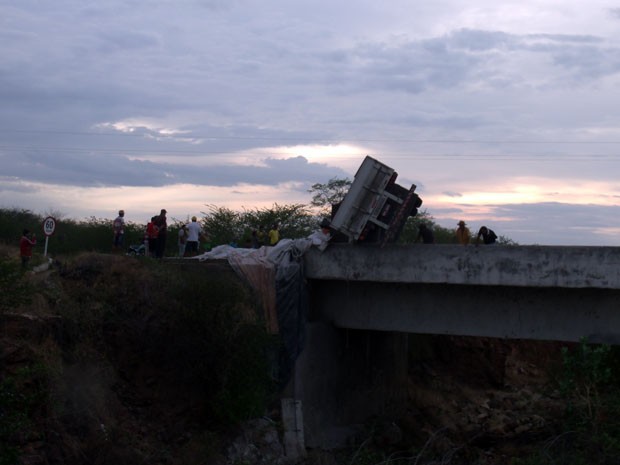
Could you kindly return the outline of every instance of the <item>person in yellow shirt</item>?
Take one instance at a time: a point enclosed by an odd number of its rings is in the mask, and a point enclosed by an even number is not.
[[[276,223],[275,222],[272,226],[271,230],[268,232],[269,240],[270,245],[272,246],[276,245],[279,241],[279,235],[278,224]]]
[[[462,220],[458,221],[458,226],[455,232],[458,243],[464,245],[468,245],[470,242],[471,234],[469,228],[466,227],[466,223]]]

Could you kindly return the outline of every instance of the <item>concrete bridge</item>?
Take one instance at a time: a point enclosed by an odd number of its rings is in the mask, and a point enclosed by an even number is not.
[[[311,306],[313,319],[328,321],[341,328],[523,339],[574,341],[586,336],[590,342],[620,343],[620,247],[567,247],[525,246],[391,245],[383,248],[333,244],[323,252],[313,249],[304,256],[305,272],[311,287]]]
[[[620,248],[588,247],[415,245],[376,247],[333,243],[323,252],[313,248],[303,256],[304,267],[309,289],[310,302],[304,349],[297,361],[294,376],[285,394],[303,403],[303,421],[306,445],[313,447],[341,446],[352,433],[350,425],[362,422],[371,415],[397,414],[407,399],[408,357],[411,334],[428,334],[559,341],[578,341],[585,336],[589,342],[620,344]]]

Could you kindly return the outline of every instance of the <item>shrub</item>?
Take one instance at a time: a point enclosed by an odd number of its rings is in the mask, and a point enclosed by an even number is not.
[[[20,264],[15,260],[11,260],[0,256],[0,312],[7,311],[12,309],[20,304],[27,303],[30,299],[31,288],[28,282],[24,278],[23,272]]]
[[[48,396],[49,385],[47,371],[43,365],[36,363],[18,370],[16,374],[5,378],[0,383],[0,465],[13,465],[19,463],[19,449],[15,446],[17,435],[26,438],[32,434],[31,428],[36,411],[42,408]]]

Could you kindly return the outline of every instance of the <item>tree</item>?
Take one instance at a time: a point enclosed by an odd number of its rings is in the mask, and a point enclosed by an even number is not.
[[[318,207],[322,215],[331,215],[331,205],[341,202],[350,188],[352,181],[347,178],[332,178],[326,183],[314,183],[308,191],[313,194],[311,202],[311,206]]]
[[[302,204],[294,204],[280,205],[276,203],[270,208],[246,210],[243,215],[243,219],[245,230],[248,239],[252,230],[261,226],[267,231],[276,223],[279,225],[280,237],[296,239],[308,236],[316,228],[317,218],[311,214],[309,206]]]
[[[201,212],[205,216],[203,220],[203,230],[209,239],[210,246],[235,243],[240,240],[243,232],[243,223],[241,214],[226,207],[219,207],[215,205],[208,205],[210,212]]]
[[[311,214],[309,205],[295,204],[280,205],[276,203],[270,208],[246,210],[240,212],[234,211],[228,208],[209,205],[210,210],[208,213],[202,212],[205,216],[202,222],[203,229],[209,238],[211,246],[233,243],[243,247],[248,247],[250,243],[252,230],[262,227],[266,233],[275,222],[279,225],[280,237],[294,239],[306,237],[317,227],[318,219]]]

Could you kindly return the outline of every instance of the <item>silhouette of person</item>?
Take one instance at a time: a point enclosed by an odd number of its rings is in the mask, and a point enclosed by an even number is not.
[[[114,236],[113,241],[113,246],[114,250],[117,250],[123,246],[124,238],[124,227],[125,223],[124,216],[125,213],[124,210],[119,210],[116,218],[113,223],[113,232]]]
[[[419,231],[415,242],[417,242],[421,239],[424,244],[433,244],[435,241],[434,234],[431,228],[430,228],[424,223],[419,224]]]
[[[167,222],[166,215],[167,211],[165,209],[161,209],[159,217],[157,215],[155,222],[154,222],[158,229],[158,234],[156,242],[155,256],[158,258],[162,258],[164,256],[166,244],[167,234]]]
[[[470,243],[471,235],[469,228],[466,227],[466,223],[462,220],[458,221],[458,226],[455,232],[458,243],[463,245],[467,245]]]
[[[186,249],[188,256],[194,256],[198,254],[198,246],[202,232],[202,226],[197,221],[196,216],[193,216],[190,223],[187,226],[188,233]]]
[[[482,237],[483,243],[487,245],[494,244],[496,243],[497,237],[497,236],[494,231],[490,229],[485,226],[482,226],[479,230],[478,235],[477,233],[476,244],[480,241],[481,236]]]
[[[27,266],[29,261],[32,256],[32,250],[36,242],[36,237],[34,233],[30,233],[29,229],[24,229],[23,234],[20,240],[20,254],[22,266],[24,270]]]
[[[187,226],[184,224],[182,224],[179,229],[178,234],[179,257],[184,257],[186,249],[188,233]]]
[[[275,246],[279,241],[280,237],[279,236],[279,229],[278,231],[279,226],[276,222],[272,226],[271,230],[268,232],[269,240],[271,246]]]

